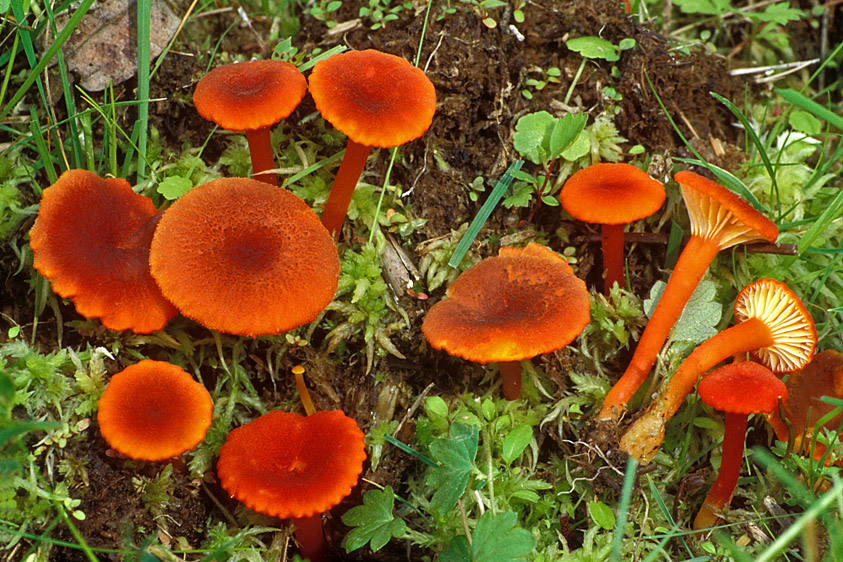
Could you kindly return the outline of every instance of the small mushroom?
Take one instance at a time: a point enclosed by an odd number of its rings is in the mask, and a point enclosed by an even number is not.
[[[691,223],[691,235],[677,262],[666,286],[642,334],[628,367],[606,397],[598,417],[602,419],[618,419],[632,396],[645,380],[669,334],[687,302],[718,252],[738,244],[759,241],[775,242],[778,235],[778,227],[735,194],[716,183],[690,171],[675,173],[675,180],[679,183]]]
[[[614,283],[625,288],[624,257],[624,225],[651,215],[661,207],[666,197],[662,183],[632,165],[624,163],[597,163],[574,173],[565,183],[560,194],[561,206],[573,217],[578,220],[601,225],[604,269],[604,293],[608,295]]]
[[[295,413],[272,411],[230,432],[219,453],[217,469],[221,485],[230,495],[252,510],[279,518],[293,518],[298,529],[297,536],[303,557],[315,562],[323,560],[321,515],[340,502],[356,484],[366,458],[364,436],[356,422],[341,411],[319,411],[305,417]]]
[[[706,375],[699,381],[698,392],[703,402],[726,414],[720,469],[717,477],[694,521],[693,528],[699,530],[714,527],[719,519],[719,514],[731,501],[740,473],[748,415],[757,413],[767,414],[777,409],[779,399],[786,401],[789,394],[784,384],[766,367],[750,361],[744,361],[717,368]]]
[[[207,390],[180,367],[166,362],[145,360],[128,367],[113,376],[99,401],[97,419],[101,434],[111,448],[130,458],[139,460],[158,461],[178,456],[194,447],[203,440],[212,420],[213,403]]]
[[[782,373],[794,371],[803,367],[811,360],[817,340],[813,320],[795,294],[784,284],[774,280],[763,279],[747,285],[738,295],[733,309],[738,323],[702,343],[688,356],[641,417],[637,418],[621,439],[620,447],[634,457],[648,463],[655,454],[664,437],[664,426],[680,407],[701,376],[722,361],[737,354],[749,352],[771,370]]]
[[[510,400],[518,399],[521,391],[521,361],[565,347],[581,333],[590,320],[590,301],[584,282],[576,276],[566,261],[547,247],[531,242],[526,248],[501,247],[498,257],[486,258],[460,275],[447,291],[448,296],[431,307],[422,324],[422,330],[431,346],[461,358],[483,364],[498,363],[503,380],[503,395]]]
[[[843,413],[826,420],[823,426],[816,426],[821,419],[835,409],[833,405],[820,400],[823,395],[843,400],[843,356],[835,350],[825,350],[815,355],[810,363],[803,368],[790,374],[786,383],[789,399],[783,406],[785,415],[794,430],[793,450],[800,454],[811,454],[814,434],[824,426],[833,432],[843,421]],[[768,415],[768,419],[779,440],[788,442],[790,438],[790,431],[777,410]],[[826,446],[818,441],[813,451],[813,459],[820,461],[825,454]]]
[[[197,110],[201,116],[227,130],[245,132],[249,145],[254,178],[272,185],[278,185],[275,173],[259,173],[275,168],[269,128],[291,114],[304,97],[307,89],[307,81],[293,64],[276,60],[254,60],[218,66],[212,70],[200,80],[194,93],[193,100]]]
[[[149,254],[152,237],[160,216],[149,198],[135,193],[127,182],[120,178],[102,178],[87,170],[68,170],[51,186],[44,190],[37,219],[30,232],[30,246],[33,252],[33,267],[50,281],[56,294],[72,300],[78,313],[87,318],[99,318],[106,327],[112,330],[130,330],[137,333],[150,333],[161,329],[178,311],[162,294],[149,272]]]
[[[227,333],[250,336],[282,333],[314,320],[331,301],[338,286],[339,260],[336,246],[317,216],[303,201],[289,191],[246,178],[221,178],[193,189],[178,200],[166,211],[157,228],[151,247],[150,262],[152,274],[166,297],[176,305],[181,313],[209,328]]]
[[[362,51],[349,51],[334,55],[316,64],[309,78],[310,91],[320,115],[348,137],[346,152],[322,214],[322,221],[333,237],[338,237],[357,182],[365,166],[371,147],[396,147],[420,137],[431,125],[436,103],[434,86],[422,71],[400,57],[370,49]]]

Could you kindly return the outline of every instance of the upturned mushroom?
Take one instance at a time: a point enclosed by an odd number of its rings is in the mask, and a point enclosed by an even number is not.
[[[574,219],[601,225],[604,274],[604,292],[607,296],[616,282],[621,288],[625,288],[624,245],[624,225],[651,215],[661,207],[666,197],[663,184],[636,167],[625,163],[597,163],[574,173],[565,183],[560,194],[561,205]]]
[[[166,297],[176,305],[181,313],[209,328],[227,333],[250,336],[278,334],[312,321],[331,301],[338,286],[339,258],[335,244],[315,213],[300,199],[289,191],[254,180],[242,178],[222,178],[194,188],[175,202],[165,213],[159,224],[152,242],[150,257],[151,272]]]
[[[145,360],[126,368],[112,377],[98,403],[97,419],[101,434],[112,449],[130,458],[139,460],[158,461],[175,457],[193,448],[203,440],[212,420],[213,403],[208,391],[180,367],[166,362]]]
[[[667,284],[639,341],[629,365],[621,377],[606,396],[598,418],[617,420],[636,391],[645,380],[669,334],[687,302],[718,252],[738,244],[760,241],[775,242],[779,232],[776,225],[731,191],[693,172],[683,170],[674,176],[680,187],[689,215],[691,226],[691,235],[676,264]]]
[[[700,530],[714,527],[720,519],[719,515],[730,503],[739,478],[749,414],[767,414],[777,409],[779,399],[786,402],[788,394],[785,384],[766,367],[750,361],[743,361],[721,367],[710,372],[701,379],[698,386],[698,393],[703,402],[716,409],[725,412],[725,427],[719,473],[694,520],[693,529]]]
[[[275,173],[260,173],[275,167],[273,152],[270,140],[270,128],[290,115],[302,100],[307,90],[307,81],[293,64],[276,60],[255,60],[219,66],[213,69],[198,82],[193,98],[194,105],[201,116],[227,130],[245,132],[249,146],[254,178],[276,186],[277,180]]]
[[[431,346],[461,358],[483,364],[497,362],[502,376],[504,396],[511,401],[519,398],[521,391],[521,361],[562,348],[567,345],[581,333],[590,320],[590,301],[584,282],[576,276],[566,261],[547,247],[533,243],[523,248],[502,247],[497,257],[486,258],[460,275],[447,291],[447,297],[431,307],[422,324],[422,330]]]
[[[303,557],[313,562],[322,562],[324,555],[321,516],[348,495],[356,484],[366,458],[364,436],[356,422],[341,411],[319,411],[305,417],[295,413],[272,411],[230,432],[220,451],[217,469],[221,485],[229,494],[252,510],[279,518],[292,518],[297,528],[296,534]]]
[[[161,329],[178,311],[163,295],[150,274],[149,265],[150,244],[160,216],[150,198],[134,193],[128,182],[120,178],[102,178],[87,170],[68,170],[51,186],[44,191],[36,221],[30,232],[30,246],[33,252],[33,267],[50,281],[55,294],[72,300],[78,313],[87,318],[99,318],[104,326],[112,330],[130,330],[137,333],[150,333]]]
[[[396,147],[420,137],[430,126],[436,105],[434,86],[422,71],[400,57],[369,49],[362,51],[349,51],[334,55],[316,64],[309,78],[310,92],[322,117],[348,137],[347,148],[322,214],[322,221],[332,236],[337,237],[342,227],[354,190],[366,163],[371,147]]]
[[[795,294],[785,284],[769,279],[762,279],[748,285],[739,292],[733,309],[738,323],[702,343],[688,356],[641,417],[637,418],[621,439],[619,447],[642,462],[649,462],[655,454],[663,439],[665,423],[678,410],[701,376],[722,361],[737,354],[749,352],[771,370],[781,373],[792,372],[805,366],[812,358],[817,339],[813,320]]]

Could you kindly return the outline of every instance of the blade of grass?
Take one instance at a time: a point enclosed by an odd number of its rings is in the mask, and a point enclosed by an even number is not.
[[[512,172],[519,170],[523,164],[523,160],[515,160],[508,168],[496,184],[494,188],[469,226],[465,234],[457,245],[456,249],[447,264],[451,267],[456,268],[462,260],[471,244],[494,209],[513,180]]]
[[[146,177],[146,160],[148,139],[149,105],[150,59],[150,36],[151,14],[151,2],[139,1],[137,5],[137,25],[138,85],[137,92],[139,104],[138,113],[139,128],[138,139],[137,184],[142,183]]]
[[[618,506],[618,515],[616,519],[612,544],[612,548],[609,560],[611,562],[616,562],[620,560],[622,542],[624,535],[624,528],[626,524],[638,463],[634,457],[629,457],[626,468],[623,486]]]
[[[658,489],[648,473],[647,478],[648,484],[651,494],[654,498],[665,520],[673,527],[678,527],[678,525],[673,519],[671,512],[667,507]],[[688,554],[688,555],[693,557],[693,553],[685,540],[683,535],[679,534],[680,539]]]
[[[51,184],[56,182],[58,175],[53,164],[53,160],[39,125],[37,112],[35,106],[30,106],[30,113],[31,117],[30,126],[30,131],[38,152],[40,161],[43,165],[48,178]]]
[[[36,62],[37,58],[35,52],[33,37],[33,31],[26,27],[17,27],[17,33],[21,38],[25,55],[35,77],[35,81],[43,104],[46,108],[48,106],[47,99],[41,76],[41,72],[36,72],[35,69],[40,64]],[[26,17],[22,2],[16,2],[12,4],[12,11],[17,21],[25,21]]]
[[[93,3],[95,0],[82,0],[79,6],[74,10],[72,15],[68,22],[44,54],[42,58],[32,70],[24,81],[0,113],[0,119],[4,118],[17,104],[33,84],[40,79],[40,75],[49,64],[52,59],[59,51]],[[20,3],[14,2],[12,3],[13,9]]]
[[[75,524],[73,523],[71,518],[67,515],[66,511],[59,501],[53,500],[52,502],[67,527],[83,552],[90,562],[99,562],[99,560],[91,548],[84,539]]]
[[[843,130],[843,118],[820,104],[808,98],[802,94],[792,89],[789,88],[785,89],[776,89],[774,92],[789,102],[823,120],[838,129]]]
[[[434,468],[439,466],[437,463],[425,455],[413,449],[397,439],[394,438],[390,435],[385,435],[384,440],[401,450],[420,460],[426,464]]]
[[[0,107],[2,107],[8,87],[12,69],[13,69],[17,51],[20,38],[20,35],[16,33],[14,37],[12,48],[9,54],[9,58],[3,80],[2,87],[0,87]]]

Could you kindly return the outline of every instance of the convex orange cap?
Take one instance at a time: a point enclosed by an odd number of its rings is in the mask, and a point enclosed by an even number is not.
[[[233,497],[254,511],[281,518],[304,518],[327,511],[349,494],[357,481],[366,457],[364,437],[356,422],[341,411],[319,411],[305,417],[295,413],[272,411],[230,432],[226,441],[220,450],[217,468],[221,486]]]
[[[151,272],[166,297],[176,305],[181,313],[208,328],[228,333],[251,336],[281,333],[311,321],[330,303],[338,286],[339,258],[335,244],[315,213],[299,198],[287,190],[246,178],[222,178],[194,188],[174,203],[164,214],[155,233],[150,254]]]
[[[309,89],[317,108],[323,117],[352,140],[362,145],[373,147],[390,147],[399,146],[421,136],[430,126],[435,109],[436,101],[434,86],[422,71],[401,57],[370,49],[362,51],[349,51],[335,55],[317,63],[309,77]]]
[[[462,358],[479,363],[520,361],[564,347],[581,333],[590,320],[590,302],[585,283],[577,277],[566,261],[547,247],[533,243],[523,248],[501,247],[498,257],[489,257],[462,273],[446,292],[448,296],[431,307],[424,320],[422,329],[431,346]]]
[[[144,360],[123,370],[112,377],[103,395],[99,400],[97,420],[103,437],[111,448],[128,457],[140,460],[159,461],[178,456],[194,447],[203,440],[212,420],[213,403],[206,389],[181,368],[166,362]]]
[[[581,221],[598,224],[625,224],[650,216],[662,206],[666,196],[662,183],[656,180],[643,171],[630,164],[622,163],[597,163],[576,172],[566,181],[560,194],[560,201],[563,208],[575,218]]]
[[[304,97],[307,89],[307,80],[292,63],[274,60],[255,60],[219,66],[213,69],[198,82],[193,99],[197,110],[202,117],[229,131],[245,131],[259,129],[273,125],[290,115]]]
[[[134,193],[128,182],[120,178],[105,179],[85,170],[69,170],[44,191],[37,219],[30,233],[30,245],[34,256],[33,267],[50,281],[56,294],[72,300],[77,311],[87,318],[99,318],[106,327],[113,330],[129,330],[139,333],[150,333],[161,329],[177,312],[174,306],[165,299],[149,272],[149,248],[159,216],[150,198]]]

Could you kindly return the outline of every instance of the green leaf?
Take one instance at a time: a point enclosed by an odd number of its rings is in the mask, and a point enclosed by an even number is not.
[[[821,121],[808,112],[803,110],[795,110],[790,114],[789,123],[794,129],[807,135],[819,135],[822,131],[822,125]]]
[[[613,511],[607,505],[600,501],[594,501],[588,503],[588,510],[592,519],[597,525],[606,530],[613,530],[615,523],[615,517]]]
[[[380,550],[391,538],[402,536],[406,530],[406,525],[404,521],[393,514],[394,500],[394,491],[390,486],[382,490],[373,489],[366,492],[363,497],[363,504],[350,509],[341,517],[344,524],[354,528],[344,537],[342,544],[348,553],[369,543],[373,552]]]
[[[533,436],[533,431],[530,425],[523,424],[515,427],[510,431],[504,439],[502,455],[505,462],[510,464],[519,457],[529,444]]]
[[[569,39],[566,43],[566,47],[586,58],[593,59],[603,59],[612,62],[619,60],[619,51],[617,47],[607,40],[593,36],[585,36]]]
[[[158,193],[169,200],[176,200],[189,191],[193,186],[192,182],[186,178],[178,176],[171,176],[165,178],[158,184],[157,189]]]
[[[545,111],[541,111],[524,115],[518,119],[513,136],[513,146],[521,155],[537,165],[546,165],[550,158],[550,136],[556,120],[551,114]]]
[[[458,501],[465,491],[473,467],[479,441],[479,430],[477,426],[468,426],[459,422],[454,422],[451,426],[448,438],[441,438],[434,441],[430,446],[430,454],[440,465],[436,468],[432,469],[426,481],[427,485],[435,489],[430,505],[431,511],[436,512],[441,516],[455,507]]]
[[[427,397],[425,404],[425,408],[428,416],[443,418],[447,418],[448,414],[448,407],[446,402],[438,396]]]
[[[465,536],[454,537],[449,545],[440,555],[439,560],[443,562],[511,562],[522,559],[533,551],[535,544],[532,534],[528,531],[517,526],[517,515],[512,512],[506,512],[493,516],[491,511],[486,511],[479,519],[470,544]]]
[[[683,341],[698,344],[712,337],[718,333],[716,326],[720,320],[722,313],[722,304],[716,301],[716,287],[714,281],[702,280],[699,284],[685,306],[680,317],[674,325],[670,337],[675,341]],[[648,317],[651,316],[666,285],[663,281],[657,281],[650,291],[650,298],[644,301],[644,310]]]
[[[549,158],[556,158],[573,145],[582,131],[586,123],[588,117],[586,113],[573,114],[569,113],[560,119],[556,119],[551,131],[549,142]]]
[[[589,135],[587,131],[583,130],[577,137],[573,144],[567,149],[560,154],[567,161],[573,162],[586,155],[591,151],[591,143]]]
[[[780,25],[785,25],[790,21],[797,21],[801,19],[805,16],[805,11],[790,7],[790,2],[779,2],[767,6],[763,12],[758,12],[752,15],[752,19],[759,21],[768,21],[776,23]]]
[[[729,10],[730,4],[730,0],[674,0],[674,4],[680,7],[681,11],[687,14],[724,15]]]

